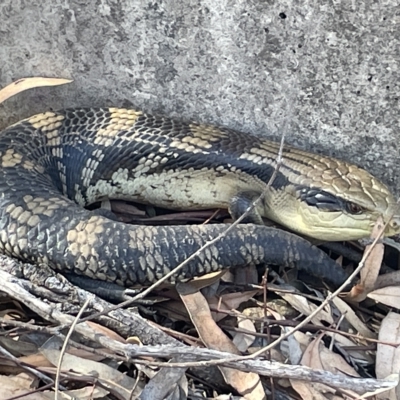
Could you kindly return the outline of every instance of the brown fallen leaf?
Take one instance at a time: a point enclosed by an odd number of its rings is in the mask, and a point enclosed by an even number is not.
[[[19,93],[33,88],[39,87],[50,86],[54,86],[66,84],[72,82],[72,80],[60,78],[31,77],[29,78],[22,78],[8,85],[4,88],[0,90],[0,104]]]
[[[349,364],[341,355],[330,350],[324,345],[320,349],[319,354],[322,366],[324,370],[329,371],[335,374],[342,374],[346,376],[359,377],[360,376],[353,367],[352,368]]]
[[[364,268],[360,271],[360,281],[364,286],[366,290],[371,290],[373,289],[381,267],[383,258],[384,251],[384,247],[383,243],[377,243],[372,250],[368,258],[366,259]],[[384,225],[382,217],[379,217],[376,222],[372,231],[371,236],[371,240],[374,240],[380,233]],[[364,251],[368,251],[373,245],[367,245]]]
[[[187,309],[191,319],[199,335],[203,342],[208,348],[232,353],[234,355],[241,355],[236,347],[213,320],[209,306],[203,295],[192,287],[190,283],[177,284],[177,289]],[[252,400],[265,399],[265,393],[262,386],[260,378],[256,373],[247,373],[230,368],[224,367],[218,367],[223,375],[225,380],[241,394],[246,399]]]
[[[51,367],[52,365],[42,354],[38,353],[34,354],[33,354],[26,356],[20,357],[19,360],[21,363],[25,363],[33,367],[39,368],[40,367]]]
[[[377,243],[373,248],[367,259],[366,259],[363,267],[360,273],[360,282],[352,288],[350,293],[346,298],[349,300],[359,302],[363,301],[372,290],[374,290],[379,273],[382,263],[384,252],[384,247],[383,243]],[[380,234],[384,225],[382,217],[379,217],[375,224],[370,237],[372,241]],[[369,251],[372,245],[367,245],[365,249],[364,254]]]

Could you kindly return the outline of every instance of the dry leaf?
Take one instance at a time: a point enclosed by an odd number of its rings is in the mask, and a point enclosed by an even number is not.
[[[309,301],[304,297],[300,295],[294,294],[288,294],[280,293],[280,296],[289,303],[295,309],[301,313],[307,316],[314,312],[317,307],[315,304]],[[333,319],[330,313],[322,309],[317,315],[313,317],[312,322],[318,325],[324,325],[323,321],[330,325],[334,323]]]
[[[341,373],[346,376],[359,377],[359,375],[345,360],[341,355],[330,350],[327,347],[323,346],[320,350],[319,354],[321,362],[323,369],[331,372],[335,374]]]
[[[291,382],[293,389],[300,395],[302,399],[307,400],[326,400],[329,398],[320,393],[321,392],[310,383],[298,380],[296,380],[292,379]]]
[[[296,340],[300,345],[303,351],[304,352],[306,348],[310,345],[311,341],[315,340],[313,338],[313,337],[308,334],[302,332],[298,330],[296,330],[293,334],[294,337],[295,335]]]
[[[107,399],[108,391],[103,388],[97,386],[95,387],[91,386],[87,386],[80,389],[63,391],[62,394],[63,395],[62,399],[69,399],[90,400],[99,398],[102,399]],[[49,396],[45,398],[47,399],[54,398]]]
[[[94,361],[88,360],[65,353],[63,356],[62,370],[73,371],[76,373],[86,376],[91,376],[96,378],[96,380],[100,381],[102,386],[118,393],[121,398],[126,399],[130,399],[131,391],[135,386],[135,380],[131,378],[119,371],[102,363]],[[60,351],[58,350],[50,349],[45,347],[48,342],[46,343],[40,350],[47,359],[55,366],[59,363]]]
[[[202,289],[213,284],[218,281],[226,274],[227,270],[223,270],[221,271],[211,272],[211,273],[198,277],[196,277],[191,280],[191,285],[198,290]]]
[[[400,346],[392,346],[380,343],[378,342],[376,362],[376,374],[377,378],[384,378],[392,374],[398,374],[400,370]],[[392,312],[389,312],[382,322],[379,333],[379,340],[383,342],[400,343],[400,315]],[[395,388],[390,390],[385,392],[381,395],[377,395],[377,398],[385,399],[396,400]]]
[[[287,339],[288,351],[288,355],[291,364],[295,365],[299,363],[301,359],[303,354],[303,350],[301,345],[302,344],[297,341],[296,337],[292,333]],[[284,327],[285,334],[289,332],[293,332],[296,328],[294,328],[286,327],[285,329]],[[283,346],[282,349],[283,351]]]
[[[317,339],[311,342],[307,348],[304,353],[301,361],[301,365],[307,366],[311,368],[323,370],[324,369],[321,361],[319,353],[320,351],[320,347],[322,347],[321,342],[322,334]],[[309,385],[320,392],[327,392],[334,393],[335,390],[325,385],[319,383],[315,384],[307,383]]]
[[[37,353],[36,354],[32,354],[28,356],[19,357],[19,361],[23,363],[25,363],[33,367],[39,368],[40,367],[50,367],[53,365],[42,355],[44,354]]]
[[[251,334],[233,332],[233,344],[237,347],[239,351],[244,352],[252,345],[255,340],[255,336]],[[249,319],[241,317],[238,317],[238,327],[254,333],[256,332],[256,330],[253,322]]]
[[[220,296],[214,296],[206,297],[210,307],[214,310],[229,311],[235,310],[244,302],[246,302],[260,292],[258,290],[252,290],[254,291],[249,291],[224,294]],[[212,314],[215,321],[219,321],[227,316],[227,314],[223,312],[220,313],[216,311],[213,311]]]
[[[32,78],[23,78],[16,81],[10,84],[1,90],[0,91],[0,104],[15,95],[23,91],[34,88],[39,87],[50,86],[54,86],[66,84],[72,82],[72,80],[60,78],[58,78],[30,77]]]
[[[394,271],[389,273],[383,274],[378,276],[375,286],[375,290],[382,288],[384,288],[390,286],[400,286],[400,271]]]
[[[329,350],[322,341],[323,333],[317,339],[311,342],[304,353],[301,363],[303,365],[315,369],[323,370],[331,372],[335,374],[342,374],[348,376],[360,377],[357,373],[340,355]],[[293,387],[296,391],[299,390],[299,394],[307,393],[307,390],[315,396],[310,398],[323,398],[321,393],[335,393],[336,389],[322,384],[316,383],[304,382],[300,385],[297,380],[292,381]],[[357,396],[357,394],[347,391],[347,393]],[[317,392],[319,395],[315,397]]]
[[[381,267],[384,251],[384,247],[383,243],[377,243],[372,249],[370,254],[366,260],[363,268],[360,273],[360,281],[364,286],[367,291],[372,289],[374,286]],[[376,222],[373,228],[371,235],[371,241],[378,237],[384,225],[382,217],[379,217]],[[373,245],[366,245],[365,252],[369,251]]]
[[[375,290],[368,294],[368,297],[378,302],[394,308],[400,309],[400,286],[391,286]]]
[[[14,355],[18,357],[36,353],[37,351],[37,345],[31,341],[28,337],[20,336],[17,341],[16,338],[2,336],[0,339],[0,346],[10,351]]]
[[[46,393],[36,392],[38,393],[28,394],[28,393],[35,389],[31,387],[32,377],[27,377],[27,374],[23,373],[16,376],[0,376],[1,398],[4,399],[13,398],[18,396],[22,399],[27,400],[48,400]]]
[[[338,297],[334,297],[332,301],[339,310],[344,316],[349,323],[356,329],[359,334],[365,337],[371,338],[375,338],[378,336],[368,328],[366,324],[361,321],[353,310],[348,304]]]
[[[363,301],[372,290],[374,290],[377,279],[382,263],[384,252],[384,247],[383,243],[376,243],[368,257],[365,261],[364,266],[360,273],[360,283],[353,288],[347,297],[350,300],[359,302]],[[379,217],[375,224],[370,237],[372,241],[380,234],[384,225],[382,217]],[[369,251],[372,245],[367,245],[364,251],[364,254]]]
[[[186,368],[170,368],[166,367],[160,369],[147,384],[141,393],[140,398],[144,400],[157,399],[179,399],[187,398],[188,392],[188,384],[186,376],[185,377]],[[172,362],[178,362],[179,360],[173,358]]]
[[[352,349],[348,349],[344,350],[343,347],[347,347],[350,348],[355,346],[356,341],[349,338],[339,333],[330,332],[326,332],[325,335],[331,337],[335,341],[335,345],[341,348],[341,352],[343,352],[347,354],[354,359],[356,359],[360,362],[364,364],[372,364],[375,362],[375,358],[368,352],[367,352],[361,347],[360,350]]]
[[[236,347],[218,326],[212,317],[210,309],[206,300],[200,292],[196,292],[190,283],[177,284],[177,289],[186,307],[192,321],[201,339],[206,346],[211,349],[229,352],[235,355],[241,355]],[[261,399],[265,399],[265,394],[259,376],[254,373],[247,373],[230,368],[224,367],[219,368],[226,381],[247,399],[256,400]]]

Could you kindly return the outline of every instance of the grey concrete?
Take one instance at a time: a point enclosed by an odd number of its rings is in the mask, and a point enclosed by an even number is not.
[[[365,167],[400,193],[399,166],[399,60],[400,56],[399,5],[396,0],[379,0],[354,1],[321,0],[294,2],[290,0],[159,0],[96,0],[0,0],[0,85],[4,86],[15,78],[43,75],[74,78],[74,83],[67,87],[34,89],[0,106],[0,126],[4,126],[21,118],[46,109],[76,106],[131,105],[153,112],[213,123],[263,135],[279,135],[283,117],[291,115],[291,127],[287,141],[309,149],[352,161]],[[285,103],[293,94],[298,100],[290,115]]]

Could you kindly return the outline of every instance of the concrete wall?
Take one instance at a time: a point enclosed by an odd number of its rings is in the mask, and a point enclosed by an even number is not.
[[[156,0],[0,0],[0,85],[4,86],[14,79],[27,76],[44,76],[74,78],[73,85],[55,88],[41,88],[22,94],[0,106],[0,127],[37,112],[51,108],[112,105],[137,107],[148,111],[217,124],[262,135],[279,136],[284,116],[289,115],[292,122],[287,141],[308,149],[349,160],[365,167],[400,193],[399,166],[399,96],[400,20],[398,4],[395,0],[366,1],[334,0],[295,1],[291,0]],[[287,107],[287,98],[296,98],[295,107]]]

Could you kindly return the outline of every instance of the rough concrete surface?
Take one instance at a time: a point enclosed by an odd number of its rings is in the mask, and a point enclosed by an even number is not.
[[[400,7],[396,0],[365,1],[335,0],[321,0],[294,2],[290,0],[158,0],[95,0],[0,0],[0,87],[19,77],[40,76],[73,78],[75,83],[64,87],[36,89],[19,95],[0,106],[0,128],[36,112],[52,108],[113,105],[138,107],[147,111],[216,124],[268,136],[279,136],[284,116],[289,116],[291,125],[286,140],[302,147],[348,160],[363,166],[382,179],[400,195],[399,163]]]

